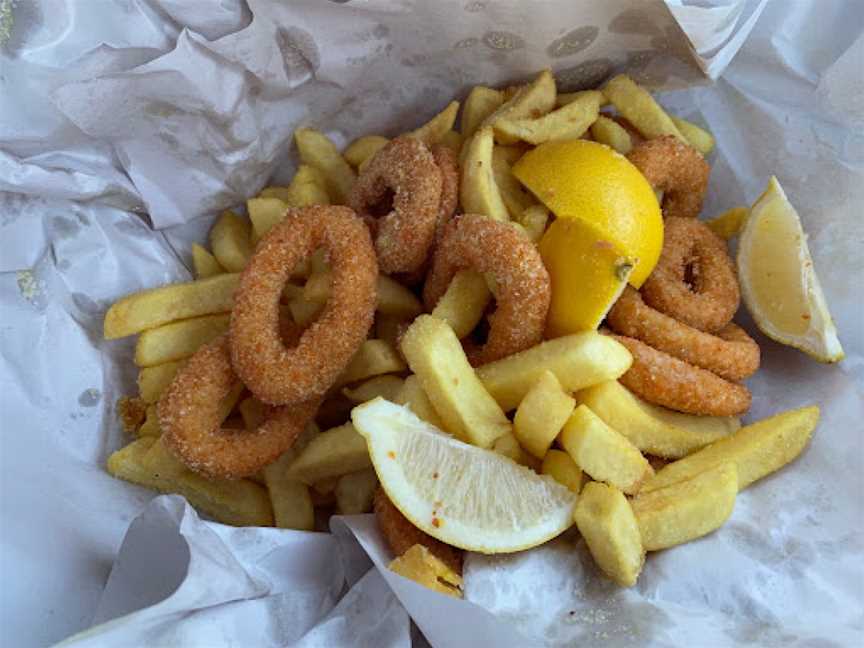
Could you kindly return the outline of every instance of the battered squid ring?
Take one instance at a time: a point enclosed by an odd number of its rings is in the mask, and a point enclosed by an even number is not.
[[[369,231],[350,208],[335,206],[311,206],[291,212],[262,239],[242,274],[235,295],[230,325],[231,357],[234,369],[244,383],[259,400],[271,405],[297,404],[324,394],[337,379],[365,339],[374,317],[378,269]],[[279,317],[279,299],[284,285],[296,264],[323,246],[327,251],[332,271],[331,295],[320,315],[302,334],[297,344],[288,349],[280,334]]]
[[[487,341],[482,347],[466,347],[467,356],[473,365],[485,364],[529,348],[541,341],[551,298],[550,278],[537,249],[530,240],[510,225],[479,215],[470,214],[455,217],[445,228],[443,236],[434,256],[432,268],[424,287],[424,302],[430,312],[446,291],[454,275],[460,270],[471,269],[492,275],[497,286],[496,311],[489,316],[490,328]]]
[[[663,192],[662,209],[665,217],[696,218],[701,210],[708,184],[710,167],[699,152],[694,148],[682,142],[672,135],[667,135],[639,143],[626,157],[638,168],[654,188]]]
[[[755,373],[760,363],[760,349],[754,340],[742,329],[731,322],[715,334],[704,332],[677,321],[645,304],[640,293],[631,287],[627,287],[606,317],[609,326],[617,333],[640,340],[654,348],[674,356],[683,361],[714,373],[723,378],[733,381],[741,380]]]
[[[440,541],[427,534],[412,524],[391,501],[383,489],[379,487],[374,495],[373,508],[379,529],[393,552],[397,557],[403,554],[416,544],[421,544],[456,573],[462,575],[463,554],[461,550]]]
[[[612,335],[628,349],[633,357],[631,368],[619,378],[619,382],[645,400],[678,411],[698,415],[721,416],[734,416],[746,412],[751,405],[752,395],[745,386],[725,380],[711,372],[687,363],[631,337]]]
[[[658,310],[692,327],[709,332],[718,331],[729,323],[737,310],[740,302],[740,291],[735,269],[727,251],[726,243],[703,223],[694,219],[670,218],[665,221],[663,249],[657,265],[642,287],[642,294],[646,303]]]
[[[276,459],[291,446],[315,414],[321,400],[316,399],[295,405],[273,408],[268,419],[255,431],[223,428],[218,411],[220,402],[238,381],[231,365],[228,336],[224,335],[199,349],[177,374],[158,402],[157,411],[164,442],[190,469],[212,478],[234,479],[252,475]]]
[[[432,246],[439,217],[442,188],[442,175],[433,155],[423,142],[407,137],[401,137],[392,141],[375,154],[354,185],[347,202],[366,222],[372,232],[381,272],[387,274],[416,272],[423,265]],[[373,212],[374,207],[387,199],[392,191],[392,209],[379,219]]]
[[[459,169],[457,155],[449,148],[442,145],[434,145],[431,150],[442,177],[442,187],[437,220],[433,241],[420,268],[412,273],[403,274],[399,279],[406,284],[411,286],[422,282],[428,272],[430,260],[443,234],[443,230],[455,213],[458,205],[459,183]]]

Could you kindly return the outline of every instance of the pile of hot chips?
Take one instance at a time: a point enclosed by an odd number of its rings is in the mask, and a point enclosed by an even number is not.
[[[374,329],[325,401],[314,423],[294,447],[253,479],[232,481],[208,480],[187,469],[161,444],[155,404],[178,370],[199,347],[227,331],[234,288],[259,239],[291,209],[316,204],[344,204],[358,172],[389,139],[375,134],[356,139],[342,154],[324,134],[304,127],[294,133],[301,163],[288,187],[268,187],[246,203],[248,218],[229,211],[219,216],[210,233],[209,249],[193,244],[194,281],[143,291],[119,300],[105,318],[106,339],[137,334],[138,395],[121,403],[126,427],[140,438],[111,456],[107,468],[113,475],[163,492],[183,494],[197,509],[228,525],[270,525],[307,531],[316,527],[315,510],[348,514],[368,512],[378,483],[364,440],[348,421],[352,406],[380,396],[410,408],[419,417],[469,443],[491,449],[552,477],[580,495],[575,519],[600,567],[620,584],[634,584],[646,552],[685,542],[717,528],[730,514],[738,490],[794,459],[806,442],[819,414],[808,409],[743,428],[736,418],[697,417],[667,410],[645,403],[615,381],[631,364],[627,350],[596,331],[554,339],[475,370],[468,362],[460,341],[481,322],[496,289],[485,276],[469,271],[458,273],[430,316],[412,291],[388,276],[380,276]],[[462,107],[461,131],[453,130],[459,106],[457,101],[410,135],[430,144],[443,143],[461,155],[461,209],[514,224],[536,243],[543,236],[550,214],[512,175],[511,167],[530,146],[557,139],[589,137],[626,154],[633,146],[630,128],[646,137],[671,133],[706,154],[714,146],[711,135],[695,125],[666,114],[648,93],[624,75],[611,79],[603,89],[558,95],[551,72],[543,72],[533,82],[515,89],[473,88]],[[329,297],[330,277],[326,259],[317,254],[299,268],[282,293],[283,308],[301,328],[314,320]],[[232,427],[257,428],[264,415],[264,405],[240,387],[222,402],[222,420],[242,420]],[[397,560],[393,569],[435,588],[442,566],[421,547]],[[727,237],[735,233],[741,215],[724,216],[718,227]],[[646,454],[672,461],[656,473]],[[611,103],[627,127],[599,111]]]

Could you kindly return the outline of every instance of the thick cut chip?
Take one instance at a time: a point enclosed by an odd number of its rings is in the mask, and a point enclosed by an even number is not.
[[[539,459],[543,458],[572,413],[575,406],[575,400],[565,392],[555,374],[550,371],[544,371],[539,377],[519,405],[514,418],[514,433],[522,447]]]
[[[630,133],[616,121],[606,116],[600,115],[590,128],[590,133],[595,141],[609,146],[623,155],[627,155],[632,150],[633,146],[632,139]]]
[[[140,399],[149,404],[156,403],[163,392],[171,382],[179,369],[185,364],[185,361],[179,360],[142,368],[139,373],[137,381]]]
[[[379,275],[377,282],[377,311],[384,314],[397,316],[406,319],[413,318],[423,312],[423,308],[418,298],[406,287],[386,275]],[[306,283],[303,290],[303,298],[308,302],[323,304],[329,299],[333,274],[329,271],[313,274]]]
[[[356,179],[356,174],[348,162],[344,159],[330,139],[322,133],[310,128],[299,128],[294,133],[294,138],[297,145],[301,161],[319,171],[325,179],[328,194],[334,198],[337,204],[347,204],[347,198]]]
[[[406,369],[406,364],[393,346],[383,340],[371,339],[363,342],[357,352],[351,360],[343,373],[337,381],[338,387],[380,375],[400,372]]]
[[[462,167],[460,186],[460,200],[464,212],[484,215],[499,221],[506,222],[510,220],[508,211],[494,177],[493,164],[493,153],[494,141],[492,127],[483,127],[477,131],[465,145],[467,147]]]
[[[404,384],[403,379],[397,376],[391,375],[380,375],[369,379],[359,384],[353,388],[343,388],[342,393],[350,400],[354,403],[359,404],[372,400],[378,397],[382,397],[394,403]]]
[[[645,553],[636,519],[627,499],[620,490],[599,482],[590,482],[582,489],[575,513],[575,521],[598,567],[615,582],[626,587],[634,585],[643,566]]]
[[[580,468],[594,480],[606,482],[628,494],[637,493],[643,481],[653,475],[653,470],[649,463],[636,447],[622,435],[608,426],[585,405],[580,405],[573,413],[561,432],[560,443]]]
[[[575,394],[577,401],[586,405],[609,426],[624,436],[642,452],[666,458],[680,458],[730,434],[741,427],[738,417],[721,417],[699,416],[676,412],[643,401],[616,381],[607,381]]]
[[[644,548],[648,551],[654,551],[684,543],[705,535],[719,528],[731,515],[738,490],[738,478],[734,463],[719,465],[686,481],[679,482],[634,498],[631,503],[639,528]]]
[[[646,493],[691,478],[720,464],[731,463],[737,467],[738,489],[742,490],[754,482],[776,471],[797,457],[807,444],[820,416],[819,408],[814,406],[784,412],[741,428],[737,432],[717,441],[697,452],[677,461],[668,464],[652,478],[644,483],[642,491]]]
[[[336,477],[370,467],[371,463],[365,441],[350,422],[322,432],[313,438],[289,467],[287,473],[290,477],[308,484],[312,484],[331,477]]]
[[[659,105],[648,91],[636,84],[629,76],[621,74],[615,77],[608,82],[603,90],[605,95],[623,117],[627,119],[645,138],[651,139],[665,135],[672,135],[683,142],[688,143],[667,113]]]
[[[395,559],[388,565],[389,569],[400,575],[437,592],[458,598],[462,597],[461,589],[462,583],[462,578],[423,545],[415,544],[403,554]]]
[[[444,431],[448,431],[440,417],[429,399],[420,382],[419,378],[415,375],[410,375],[405,380],[401,389],[394,402],[407,407],[418,417],[433,426]]]
[[[193,264],[196,278],[202,279],[224,273],[226,270],[219,263],[213,255],[203,247],[196,243],[192,243],[192,252]]]
[[[376,135],[366,135],[354,140],[344,151],[342,156],[353,166],[358,169],[364,162],[372,157],[390,141],[388,138]]]
[[[713,150],[715,143],[714,137],[706,130],[686,120],[670,114],[670,119],[692,147],[698,150],[703,156],[708,154]]]
[[[416,319],[405,333],[401,342],[401,348],[412,370],[418,377],[423,388],[445,425],[446,429],[465,441],[484,448],[490,447],[496,439],[511,432],[511,425],[499,406],[486,390],[468,361],[461,344],[452,329],[443,321],[428,315],[423,315]]]
[[[172,284],[128,295],[114,303],[106,314],[104,322],[104,338],[114,339],[123,337],[179,320],[217,313],[224,313],[230,311],[233,303],[233,294],[239,281],[239,274],[229,273],[191,282]]]
[[[462,137],[466,138],[470,137],[484,120],[503,104],[505,99],[502,91],[482,86],[475,86],[468,95],[464,105],[460,124]]]
[[[373,467],[344,475],[339,477],[334,489],[338,512],[343,515],[353,515],[371,512],[374,495],[378,485],[378,479]]]
[[[251,225],[249,221],[230,211],[225,211],[216,222],[210,232],[210,242],[213,253],[220,265],[230,272],[240,272],[246,265],[252,253],[251,232]]]
[[[591,331],[550,340],[521,352],[477,368],[477,374],[486,389],[505,411],[510,411],[518,405],[544,371],[551,371],[557,378],[566,392],[573,392],[609,380],[614,380],[628,370],[632,362],[632,357],[625,347],[608,336]]]
[[[502,118],[495,122],[494,128],[497,135],[503,135],[509,139],[517,139],[536,145],[544,142],[565,139],[575,139],[581,137],[597,119],[603,96],[599,91],[587,91],[564,106],[537,118],[524,118],[518,119]]]
[[[580,468],[566,452],[560,450],[550,449],[545,456],[542,463],[541,470],[542,474],[550,476],[573,492],[578,494],[581,489],[583,476]]]
[[[444,321],[450,326],[459,339],[466,337],[480,322],[492,296],[485,278],[482,274],[469,270],[461,270],[454,275],[446,292],[439,300],[432,312],[432,316]]]
[[[164,493],[176,493],[184,496],[196,509],[220,522],[237,526],[273,526],[273,517],[269,497],[265,489],[249,480],[209,480],[187,469],[162,445],[161,440],[151,437],[144,437],[110,455],[107,465],[108,472],[114,476]]]
[[[492,113],[482,122],[481,126],[491,126],[496,127],[501,120],[516,120],[526,118],[535,118],[544,115],[554,108],[556,97],[556,89],[554,75],[548,70],[544,70],[530,83],[520,87],[508,100]],[[517,141],[517,138],[503,133],[496,133],[497,138],[500,143],[507,144]]]
[[[430,146],[439,143],[444,138],[445,134],[453,128],[460,105],[458,101],[451,101],[446,108],[431,119],[431,120],[419,128],[409,133],[408,136],[419,140]]]
[[[228,331],[230,319],[229,314],[219,315],[210,315],[174,322],[142,332],[137,341],[135,352],[135,363],[141,367],[150,367],[190,357],[203,345]]]

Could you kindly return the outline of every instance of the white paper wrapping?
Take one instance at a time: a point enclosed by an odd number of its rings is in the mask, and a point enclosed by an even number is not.
[[[181,1],[18,1],[9,40],[0,44],[0,409],[4,424],[0,469],[2,527],[0,633],[3,645],[44,646],[101,623],[67,645],[408,646],[425,640],[409,626],[408,614],[432,645],[722,645],[847,646],[864,641],[864,594],[861,420],[864,416],[864,317],[862,313],[864,168],[864,93],[860,82],[864,13],[855,3],[836,1],[765,2],[717,2],[710,8],[670,2],[700,58],[688,59],[691,47],[662,6],[618,0],[602,5],[608,20],[589,20],[566,2],[369,2],[265,1],[208,3],[206,9]],[[810,447],[795,465],[743,492],[725,529],[695,543],[651,555],[637,587],[624,591],[598,576],[576,534],[515,556],[467,558],[465,602],[441,597],[383,569],[389,559],[370,517],[334,519],[333,536],[266,529],[234,529],[202,521],[175,496],[151,501],[154,493],[111,479],[103,469],[106,456],[125,442],[112,409],[117,397],[135,389],[130,340],[102,341],[102,315],[109,304],[125,292],[188,278],[188,242],[203,239],[215,212],[257,192],[271,174],[290,175],[290,133],[298,123],[316,123],[342,141],[366,132],[394,133],[415,126],[475,82],[511,82],[551,63],[571,86],[625,66],[645,82],[672,88],[724,70],[755,24],[755,30],[718,83],[663,95],[679,114],[707,124],[718,139],[706,215],[753,200],[775,173],[801,214],[816,264],[848,355],[840,366],[824,367],[757,334],[764,367],[750,383],[755,395],[751,419],[817,401],[824,417]]]

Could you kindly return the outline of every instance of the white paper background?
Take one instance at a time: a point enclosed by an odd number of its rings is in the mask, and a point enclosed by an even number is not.
[[[718,139],[707,214],[754,200],[774,172],[799,210],[848,358],[838,367],[823,367],[760,336],[765,366],[754,381],[754,418],[813,401],[823,406],[823,420],[811,446],[795,466],[741,494],[729,525],[713,536],[651,557],[636,589],[623,591],[597,577],[577,539],[569,536],[533,552],[510,557],[470,557],[466,566],[466,595],[498,618],[471,604],[443,599],[388,572],[369,571],[361,543],[379,568],[387,561],[369,517],[349,518],[336,536],[232,529],[200,522],[174,498],[158,499],[133,526],[104,598],[102,592],[128,526],[154,495],[105,475],[104,458],[124,441],[116,426],[112,403],[135,383],[130,341],[102,342],[101,319],[107,304],[127,291],[186,278],[188,239],[202,239],[214,210],[254,193],[270,172],[288,173],[284,146],[296,121],[312,119],[344,139],[369,130],[411,126],[473,82],[517,79],[548,63],[548,47],[577,25],[554,17],[569,17],[569,2],[516,11],[507,2],[443,3],[440,13],[428,8],[417,26],[447,21],[447,31],[381,29],[397,22],[408,3],[251,2],[256,18],[238,3],[155,2],[57,2],[18,2],[14,35],[0,50],[0,282],[0,413],[4,422],[0,461],[2,531],[0,639],[4,645],[44,645],[156,599],[177,583],[185,544],[195,559],[180,590],[166,602],[80,641],[98,646],[177,641],[192,644],[286,645],[301,638],[305,645],[408,645],[412,638],[401,601],[430,640],[440,645],[569,643],[628,645],[860,645],[864,596],[861,421],[864,416],[863,255],[864,103],[859,71],[864,55],[864,5],[837,0],[772,2],[760,18],[761,3],[717,3],[721,28],[706,29],[692,7],[677,8],[710,72],[722,70],[752,21],[756,29],[719,83],[664,96],[681,114],[707,123]],[[646,60],[644,53],[675,30],[657,31],[637,12],[555,66],[562,70],[594,57],[608,35],[630,59],[644,79],[674,83],[691,72]],[[203,215],[180,228],[155,232],[128,211],[146,211],[162,226]],[[512,39],[482,39],[490,30],[519,35],[523,46],[501,50],[487,44],[520,45]],[[400,82],[385,95],[377,78],[390,65]],[[584,39],[560,40],[554,52],[581,47]],[[159,547],[150,553],[141,571],[142,548]],[[308,560],[319,572],[299,569]],[[333,608],[344,587],[351,592]]]

